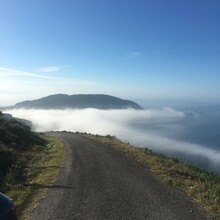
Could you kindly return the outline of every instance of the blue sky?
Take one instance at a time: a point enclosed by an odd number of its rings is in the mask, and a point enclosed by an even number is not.
[[[220,12],[220,0],[184,0],[180,1],[170,0],[72,0],[0,0],[0,106],[10,105],[22,100],[39,98],[46,95],[58,93],[76,94],[83,93],[103,93],[144,102],[151,100],[206,101],[220,101]]]

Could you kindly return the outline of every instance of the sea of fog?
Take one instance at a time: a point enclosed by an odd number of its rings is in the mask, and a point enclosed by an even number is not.
[[[174,156],[190,163],[214,172],[220,175],[220,106],[204,106],[180,107],[167,107],[147,108],[144,110],[136,110],[132,109],[122,110],[100,110],[94,109],[74,110],[70,109],[60,110],[39,110],[33,109],[29,110],[21,109],[16,109],[6,112],[11,114],[15,117],[26,119],[32,121],[33,125],[33,130],[40,132],[49,131],[61,131],[63,130],[75,132],[77,131],[103,135],[113,135],[124,141],[139,147],[146,147],[152,149],[153,151],[163,153],[169,156]]]

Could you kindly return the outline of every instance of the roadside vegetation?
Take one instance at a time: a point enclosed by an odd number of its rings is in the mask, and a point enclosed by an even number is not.
[[[109,135],[105,136],[93,135],[86,135],[86,136],[107,145],[112,147],[119,151],[123,154],[130,158],[134,159],[143,164],[147,165],[163,182],[172,186],[174,186],[183,191],[192,199],[202,206],[209,216],[213,219],[220,219],[220,177],[214,174],[190,165],[186,163],[175,158],[170,158],[163,155],[155,153],[150,150],[146,148],[137,148],[128,144],[122,142],[118,140],[114,137]]]
[[[28,219],[29,213],[37,204],[39,199],[46,191],[49,186],[55,179],[63,160],[65,153],[64,145],[56,139],[42,134],[41,135],[31,132],[29,127],[13,119],[7,120],[0,118],[0,191],[12,198],[16,205],[19,219]]]

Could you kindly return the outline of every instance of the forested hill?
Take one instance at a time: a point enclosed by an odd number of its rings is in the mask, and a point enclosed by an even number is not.
[[[84,95],[75,95],[55,94],[57,95],[52,95],[38,99],[30,101],[26,101],[18,103],[13,106],[13,108],[27,108],[48,109],[63,109],[67,108],[80,109],[88,108],[105,109],[125,109],[129,108],[138,109],[142,109],[142,107],[133,101],[121,99],[113,96],[97,94],[98,95],[90,95],[92,94]]]

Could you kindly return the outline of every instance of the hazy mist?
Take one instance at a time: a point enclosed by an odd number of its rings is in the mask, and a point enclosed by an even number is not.
[[[159,109],[135,110],[131,109],[123,110],[100,110],[94,109],[74,110],[70,109],[62,110],[40,110],[30,109],[32,110],[18,109],[7,111],[15,117],[23,118],[32,121],[33,125],[33,130],[40,132],[49,131],[61,131],[63,130],[75,132],[77,131],[103,135],[113,135],[122,140],[140,147],[147,147],[155,151],[163,153],[169,156],[175,156],[199,166],[213,171],[220,174],[220,150],[209,146],[191,142],[187,135],[188,125],[189,123],[194,125],[194,121],[198,121],[202,120],[202,116],[192,111],[178,111],[168,107]]]

